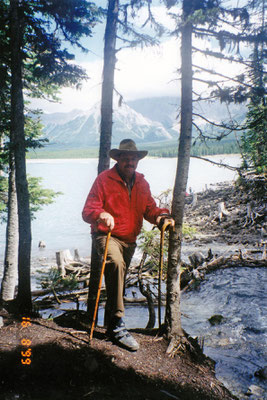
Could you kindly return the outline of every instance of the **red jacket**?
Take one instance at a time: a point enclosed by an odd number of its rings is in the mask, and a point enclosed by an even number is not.
[[[158,216],[163,213],[169,213],[168,209],[162,209],[157,207],[150,191],[149,185],[142,174],[135,172],[135,180],[130,199],[127,187],[114,166],[114,167],[101,173],[96,179],[90,191],[85,203],[82,214],[84,221],[90,223],[92,228],[92,232],[103,232],[107,233],[108,229],[104,224],[97,223],[100,213],[105,211],[111,214],[114,218],[115,226],[111,234],[128,243],[135,242],[137,236],[140,232],[144,218],[154,225]]]

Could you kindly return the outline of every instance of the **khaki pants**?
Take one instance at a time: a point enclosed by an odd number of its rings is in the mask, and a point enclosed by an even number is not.
[[[122,317],[124,314],[124,304],[123,299],[126,274],[136,247],[136,243],[126,243],[111,235],[108,245],[107,257],[105,269],[105,281],[107,296],[105,311],[104,325],[107,326],[113,316]],[[94,234],[93,239],[98,257],[102,259],[104,251],[107,236],[102,234]]]

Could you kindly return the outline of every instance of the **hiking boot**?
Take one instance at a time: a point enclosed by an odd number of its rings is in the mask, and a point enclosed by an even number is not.
[[[116,317],[114,317],[109,326],[107,330],[107,334],[114,343],[126,349],[131,351],[135,351],[139,349],[139,345],[135,339],[133,337],[127,330],[125,326],[125,324],[122,318]]]

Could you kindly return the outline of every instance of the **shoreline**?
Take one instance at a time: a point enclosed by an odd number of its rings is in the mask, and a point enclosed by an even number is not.
[[[26,162],[34,162],[39,163],[46,161],[46,162],[67,161],[76,161],[93,160],[97,160],[100,158],[96,156],[89,157],[91,156],[85,156],[83,157],[69,157],[49,158],[45,158],[41,157],[41,158],[36,157],[36,158],[32,157],[26,158]],[[231,157],[242,156],[238,153],[225,153],[227,154],[221,153],[223,154],[214,154],[210,155],[200,156],[203,160],[206,158],[223,157],[227,157],[231,158]],[[146,159],[172,159],[179,158],[176,156],[172,157],[168,157],[152,156],[148,155],[147,154]],[[198,158],[193,156],[192,156],[189,158]]]

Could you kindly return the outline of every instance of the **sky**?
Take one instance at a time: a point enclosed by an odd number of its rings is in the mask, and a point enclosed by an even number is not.
[[[178,78],[177,71],[180,67],[181,62],[180,57],[180,43],[179,39],[165,35],[162,39],[161,44],[157,46],[131,49],[127,48],[120,50],[117,54],[117,59],[115,75],[115,88],[118,93],[122,95],[125,102],[136,99],[149,97],[172,96],[178,97],[180,93],[180,82]],[[101,97],[101,84],[102,80],[104,36],[105,22],[95,27],[93,37],[89,38],[83,42],[90,51],[86,54],[80,52],[73,48],[71,50],[76,56],[76,62],[86,70],[89,77],[87,81],[82,83],[82,87],[78,90],[73,88],[63,88],[60,95],[61,103],[53,103],[42,100],[34,100],[31,105],[35,108],[41,108],[45,113],[64,112],[68,112],[74,109],[89,110],[95,103],[100,101]],[[203,65],[209,68],[213,67],[225,74],[227,68],[233,73],[238,71],[238,66],[231,64],[231,66],[224,65],[220,62],[208,63],[207,59],[200,55],[195,55],[194,64]],[[161,6],[153,7],[154,14],[163,24],[169,28],[175,28],[175,22],[167,15],[165,7]],[[146,19],[145,10],[140,13],[139,20],[140,25]],[[196,39],[195,45],[200,45],[204,48],[209,46],[198,39]],[[197,90],[201,91],[205,90],[204,86],[199,86]],[[171,9],[176,12],[179,10]],[[212,48],[216,49],[215,44]]]

